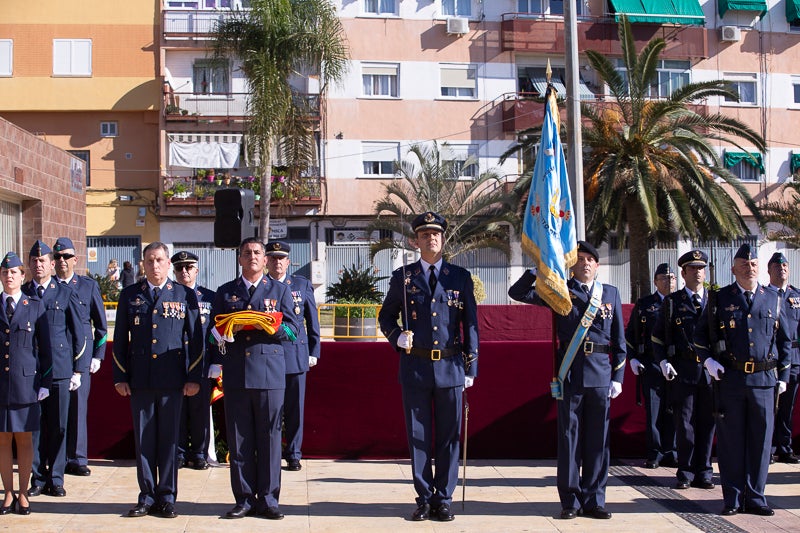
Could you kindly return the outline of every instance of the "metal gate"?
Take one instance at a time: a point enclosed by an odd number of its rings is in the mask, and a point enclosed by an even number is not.
[[[506,304],[510,302],[507,295],[509,286],[508,273],[509,262],[507,257],[501,251],[494,249],[481,249],[461,254],[453,259],[452,263],[467,269],[474,275],[478,276],[483,283],[486,297],[481,303],[486,304]]]
[[[137,271],[138,262],[141,258],[142,249],[141,246],[141,238],[138,236],[117,236],[113,237],[91,236],[87,236],[87,248],[95,248],[97,251],[97,260],[93,262],[86,261],[87,270],[87,274],[97,274],[105,276],[110,259],[117,259],[120,269],[123,267],[124,261],[130,261],[133,267],[134,273]]]
[[[11,202],[0,200],[0,254],[3,255],[9,251],[16,251],[20,257],[25,257],[22,250],[17,250],[21,244],[20,225],[21,213],[21,209],[19,205]]]
[[[393,269],[392,250],[384,250],[378,253],[372,262],[369,256],[369,244],[363,245],[331,245],[326,247],[326,287],[338,280],[342,268],[354,265],[357,269],[372,265],[378,269],[377,276],[387,278],[377,283],[377,288],[385,295],[388,290],[390,277]]]

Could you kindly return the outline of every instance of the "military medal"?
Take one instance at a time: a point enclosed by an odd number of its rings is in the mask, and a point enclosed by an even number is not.
[[[734,329],[736,326],[735,320],[732,318],[731,318],[729,323],[729,327],[730,329]]]
[[[136,326],[140,325],[140,318],[137,314],[134,319],[134,325]]]
[[[414,310],[413,309],[411,317],[413,321],[417,319],[417,315],[416,310]]]

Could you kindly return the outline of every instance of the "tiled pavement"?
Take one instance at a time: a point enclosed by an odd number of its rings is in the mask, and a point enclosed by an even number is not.
[[[800,531],[800,465],[772,465],[767,488],[769,501],[776,511],[774,518],[745,515],[724,518],[717,515],[722,508],[721,489],[673,491],[674,471],[663,468],[648,470],[639,467],[642,461],[619,461],[612,466],[607,493],[607,509],[615,515],[611,520],[601,521],[581,517],[567,521],[557,519],[560,507],[555,486],[555,460],[510,461],[470,461],[467,468],[466,502],[462,509],[462,489],[459,485],[453,507],[457,517],[453,523],[426,522],[416,523],[407,519],[415,507],[408,460],[371,461],[304,460],[300,472],[283,472],[281,509],[287,516],[282,522],[253,517],[229,521],[219,518],[233,506],[228,468],[215,468],[204,471],[184,469],[179,472],[178,518],[166,519],[154,517],[128,518],[124,516],[135,502],[138,491],[134,464],[130,461],[91,461],[91,477],[66,477],[66,498],[42,496],[31,499],[33,514],[0,516],[0,529],[36,532],[192,532],[263,531],[267,532],[456,531],[518,532],[529,531],[627,531],[645,533],[699,531]]]

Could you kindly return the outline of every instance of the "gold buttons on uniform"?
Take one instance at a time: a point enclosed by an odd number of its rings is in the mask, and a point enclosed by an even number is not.
[[[157,309],[154,309],[153,312],[154,316],[155,315],[158,313]]]
[[[248,310],[252,310],[252,305],[250,305],[248,304],[247,308]]]
[[[157,354],[153,353],[155,354],[152,354],[152,357],[153,359],[157,359],[158,355],[157,357]]]
[[[9,359],[9,354],[5,354],[5,358],[8,359]]]
[[[9,371],[9,367],[7,365],[5,368],[5,371],[9,372],[7,371]]]
[[[245,356],[250,356],[250,352],[248,350],[246,353],[245,351]]]
[[[247,341],[250,341],[251,339],[251,338],[249,335],[245,337],[246,342]]]
[[[748,332],[752,332],[752,328],[748,328]]]
[[[438,331],[438,326],[434,326],[433,329],[433,331]]]
[[[438,345],[439,343],[438,339],[436,342],[435,340],[433,344],[435,345]]]
[[[157,339],[152,339],[152,344],[156,344],[158,341]]]
[[[8,342],[7,340],[5,343],[5,346],[9,346],[10,344],[9,340]]]
[[[434,316],[437,316],[437,312],[433,312],[432,315],[432,316],[436,317]]]
[[[155,329],[159,326],[157,324],[153,324],[152,327],[154,329]]]

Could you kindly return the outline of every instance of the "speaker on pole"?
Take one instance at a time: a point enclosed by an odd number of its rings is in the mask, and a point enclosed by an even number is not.
[[[256,236],[256,229],[254,213],[255,202],[254,193],[251,189],[229,188],[216,190],[214,198],[215,213],[214,230],[214,246],[221,248],[237,248],[243,239]]]

